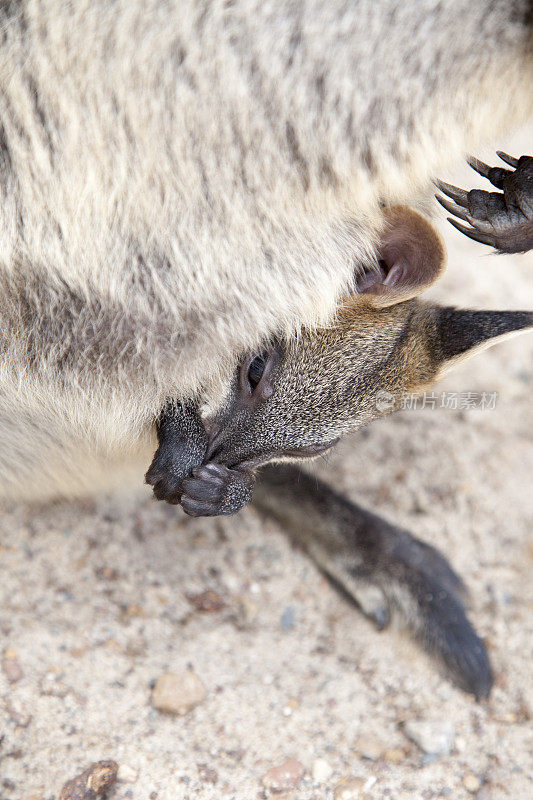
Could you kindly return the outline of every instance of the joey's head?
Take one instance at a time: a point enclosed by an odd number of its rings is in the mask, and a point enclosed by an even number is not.
[[[395,208],[389,211],[389,229],[384,233],[380,253],[380,272],[365,274],[356,286],[357,292],[344,300],[331,327],[301,334],[295,341],[277,343],[243,359],[234,377],[225,402],[208,422],[210,441],[207,458],[230,466],[255,467],[276,459],[310,458],[327,450],[343,435],[400,407],[402,395],[424,392],[454,363],[493,343],[496,339],[533,326],[533,313],[461,310],[421,301],[416,296],[439,277],[444,268],[445,254],[439,237],[430,224],[412,210]]]

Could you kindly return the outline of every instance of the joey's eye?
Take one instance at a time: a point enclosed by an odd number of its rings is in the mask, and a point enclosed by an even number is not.
[[[251,354],[240,366],[238,382],[238,388],[240,395],[240,401],[245,403],[249,401],[254,405],[266,400],[272,396],[276,379],[276,367],[279,363],[282,356],[281,348],[276,345],[271,349]]]
[[[253,392],[259,383],[264,371],[267,359],[267,354],[263,353],[255,356],[251,361],[248,368],[247,378],[251,391]]]

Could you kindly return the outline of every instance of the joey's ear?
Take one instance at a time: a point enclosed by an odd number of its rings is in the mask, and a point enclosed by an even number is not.
[[[490,346],[498,341],[528,330],[533,331],[533,312],[521,311],[491,311],[463,310],[450,307],[436,307],[435,354],[438,362],[444,370],[456,363]]]
[[[378,252],[380,271],[366,273],[356,280],[356,289],[359,294],[364,294],[374,307],[389,306],[409,299],[419,294],[437,280],[445,268],[446,252],[441,237],[430,223],[419,214],[411,209],[401,206],[394,206],[386,210],[387,226],[383,233]]]

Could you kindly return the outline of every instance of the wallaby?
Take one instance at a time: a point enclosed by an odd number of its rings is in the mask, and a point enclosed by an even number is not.
[[[387,209],[388,226],[379,249],[380,276],[374,272],[359,279],[355,294],[344,300],[334,325],[322,330],[302,333],[297,341],[273,343],[269,348],[244,358],[217,413],[203,423],[195,407],[170,401],[158,421],[159,446],[147,476],[157,498],[180,504],[192,516],[235,513],[252,499],[256,469],[272,461],[306,459],[328,450],[342,435],[400,407],[403,394],[426,391],[453,364],[507,336],[533,328],[533,311],[472,311],[445,307],[413,299],[442,274],[445,250],[435,229],[415,211],[403,208]],[[388,615],[383,603],[376,603],[376,582],[425,644],[451,667],[456,681],[481,697],[490,689],[490,670],[484,649],[466,619],[458,594],[461,584],[439,554],[370,514],[344,501],[329,490],[287,467],[279,474],[270,469],[258,504],[293,528],[295,537],[306,543],[316,561],[382,624]],[[474,196],[443,183],[439,186],[456,200],[478,204],[469,214],[439,198],[447,209],[472,224],[467,234],[501,249],[527,250],[533,224],[533,156],[514,160],[515,172],[501,170],[496,178],[507,194],[476,191]],[[371,607],[358,581],[371,567]],[[476,228],[491,225],[491,233]],[[435,605],[426,598],[439,598]]]
[[[415,3],[369,0],[264,4],[261,0],[198,2],[191,0],[82,0],[76,2],[21,0],[0,5],[0,184],[1,190],[0,247],[0,496],[36,500],[82,493],[140,479],[154,449],[153,423],[168,398],[201,400],[215,406],[241,354],[261,346],[264,341],[328,323],[339,300],[367,265],[377,271],[376,247],[384,221],[382,205],[411,204],[462,155],[526,120],[533,111],[531,5],[530,0],[425,0]]]
[[[0,4],[0,352],[0,497],[36,500],[84,493],[139,479],[154,450],[154,422],[169,397],[216,408],[243,352],[331,323],[337,303],[364,272],[380,274],[376,251],[385,222],[384,206],[413,204],[429,187],[430,180],[485,141],[526,120],[533,110],[530,0],[424,0],[416,5],[394,0],[303,2],[156,0],[82,0],[76,2],[21,0]]]

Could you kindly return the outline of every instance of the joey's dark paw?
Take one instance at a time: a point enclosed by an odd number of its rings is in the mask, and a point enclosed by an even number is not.
[[[183,481],[183,494],[180,502],[184,511],[191,516],[210,516],[234,514],[251,501],[255,482],[255,475],[250,471],[230,469],[220,464],[214,463],[209,463],[193,469],[192,476]]]
[[[533,157],[524,155],[518,159],[499,151],[498,155],[511,169],[489,166],[475,158],[470,158],[469,163],[472,168],[492,183],[501,192],[490,192],[482,190],[467,191],[440,181],[435,181],[438,187],[452,202],[440,195],[435,195],[438,202],[448,211],[469,225],[463,225],[452,218],[448,218],[452,225],[471,239],[493,247],[501,253],[512,253],[525,252],[533,248]]]
[[[160,447],[156,452],[153,460],[145,476],[146,483],[152,486],[154,495],[158,500],[162,500],[175,505],[180,503],[182,492],[182,483],[191,473],[193,465],[176,457],[176,450]]]
[[[157,431],[159,444],[151,464],[145,476],[146,483],[152,485],[155,497],[171,504],[181,503],[182,485],[185,478],[190,477],[194,468],[202,464],[207,449],[208,437],[201,419],[195,406],[190,403],[182,403],[171,400],[163,408],[157,421]]]

